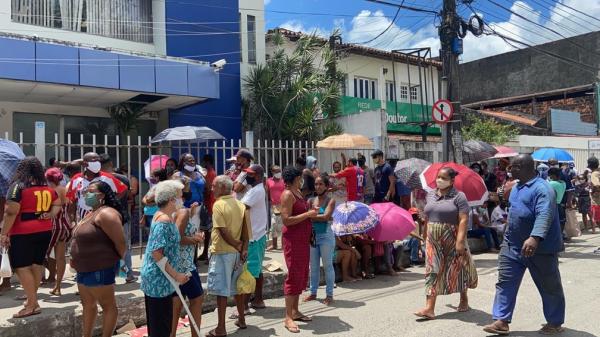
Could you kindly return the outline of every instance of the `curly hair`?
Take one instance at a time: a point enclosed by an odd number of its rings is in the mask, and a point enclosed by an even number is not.
[[[33,156],[27,156],[19,163],[17,167],[13,178],[12,183],[16,183],[26,188],[33,186],[46,186],[47,182],[45,177],[45,173],[43,164],[37,158]]]
[[[185,163],[185,159],[187,156],[191,156],[194,160],[195,162],[195,158],[191,153],[185,153],[181,154],[177,168],[178,167],[179,172],[184,172],[184,166],[186,165]]]
[[[294,166],[289,166],[285,168],[284,168],[282,172],[282,176],[283,180],[286,185],[290,185],[294,183],[294,180],[298,177],[302,175],[302,171],[297,168]]]
[[[117,198],[117,196],[110,186],[106,183],[102,181],[97,181],[90,183],[89,187],[96,186],[99,192],[104,193],[104,205],[112,208],[119,212],[121,219],[126,219],[125,215],[123,212],[123,206]]]

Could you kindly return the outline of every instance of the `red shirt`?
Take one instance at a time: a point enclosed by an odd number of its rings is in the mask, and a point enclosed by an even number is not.
[[[214,195],[211,189],[213,181],[217,176],[216,172],[214,168],[208,168],[207,173],[205,177],[206,184],[205,185],[205,202],[207,207],[208,213],[212,215],[212,208],[215,201]]]
[[[269,178],[267,181],[267,186],[269,191],[270,201],[273,206],[275,206],[280,205],[281,201],[281,196],[285,188],[285,185],[282,179],[275,180],[274,178]]]
[[[73,202],[77,202],[77,213],[78,219],[82,219],[87,212],[91,211],[91,208],[85,204],[84,194],[86,193],[88,187],[92,182],[101,181],[107,183],[116,194],[120,194],[127,190],[127,186],[114,176],[112,174],[101,171],[98,176],[90,181],[81,173],[75,174],[67,186],[67,192],[66,196]]]
[[[57,193],[51,188],[47,186],[34,186],[23,188],[17,184],[13,184],[9,189],[8,200],[19,203],[20,205],[20,210],[10,231],[9,235],[18,235],[38,233],[52,230],[52,219],[39,219],[38,217],[43,213],[49,212],[53,203],[58,197]]]
[[[359,173],[356,167],[352,165],[347,167],[342,171],[335,175],[338,177],[342,177],[346,178],[347,200],[350,201],[358,201],[358,177]]]

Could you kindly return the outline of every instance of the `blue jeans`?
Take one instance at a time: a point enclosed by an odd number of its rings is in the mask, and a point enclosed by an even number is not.
[[[330,227],[328,227],[327,232],[315,235],[315,247],[311,246],[310,253],[310,289],[311,295],[316,295],[320,280],[320,261],[321,259],[324,267],[326,284],[326,297],[333,297],[333,291],[335,280],[335,271],[333,265],[333,256],[335,248],[335,237]]]
[[[134,276],[133,273],[132,265],[131,246],[131,227],[132,227],[130,222],[124,224],[124,229],[126,248],[127,248],[125,254],[123,258],[125,265],[127,269],[127,278],[131,278]]]
[[[477,229],[469,230],[466,237],[473,238],[478,238],[482,236],[485,238],[486,244],[489,250],[493,248],[500,249],[500,243],[496,231],[488,227],[482,228]]]
[[[408,244],[407,244],[410,249],[410,258],[411,262],[416,263],[414,262],[419,262],[419,240],[413,237],[412,237],[408,240]]]

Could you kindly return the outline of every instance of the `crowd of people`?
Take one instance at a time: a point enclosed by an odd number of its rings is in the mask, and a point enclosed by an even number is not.
[[[139,221],[149,232],[140,272],[149,337],[174,336],[185,299],[189,302],[190,317],[200,327],[204,292],[217,297],[218,325],[206,336],[226,336],[226,318],[233,319],[239,329],[247,329],[245,317],[251,309],[265,309],[263,266],[266,251],[282,249],[288,272],[283,288],[285,297],[284,327],[295,334],[301,330],[296,322],[309,322],[313,319],[300,311],[299,303],[317,300],[322,265],[325,279],[325,306],[334,303],[334,283],[374,278],[376,274],[395,275],[408,266],[425,265],[425,306],[414,314],[423,320],[435,319],[436,296],[460,293],[458,312],[470,311],[467,291],[478,285],[477,271],[467,243],[467,237],[484,237],[488,250],[499,253],[499,275],[493,313],[494,323],[484,327],[485,331],[500,334],[508,333],[519,285],[525,269],[529,269],[541,294],[547,322],[541,332],[552,333],[561,331],[564,318],[565,302],[558,267],[558,252],[564,249],[563,240],[569,240],[568,213],[577,208],[583,216],[584,228],[594,231],[600,220],[600,172],[598,158],[589,158],[588,169],[579,175],[569,163],[560,168],[555,160],[536,164],[529,155],[520,155],[511,162],[503,158],[494,169],[488,169],[488,162],[474,163],[469,167],[481,176],[489,192],[489,200],[481,206],[470,207],[465,194],[454,187],[458,172],[446,166],[437,173],[435,189],[429,192],[419,189],[413,191],[396,178],[392,162],[379,150],[372,152],[373,169],[362,154],[333,163],[330,174],[321,169],[315,157],[302,155],[290,167],[271,166],[268,172],[255,162],[252,152],[242,148],[228,162],[232,166],[222,175],[217,175],[212,156],[206,154],[199,163],[191,153],[182,154],[179,160],[169,159],[164,167],[153,170],[147,179],[151,187],[143,197],[143,216],[138,220],[132,217],[135,197],[140,192],[140,183],[123,168],[116,172],[110,156],[87,152],[81,160],[67,163],[54,160],[47,169],[36,157],[26,157],[19,165],[6,195],[0,244],[9,249],[10,263],[25,292],[23,308],[13,315],[18,319],[39,314],[42,310],[36,297],[43,279],[56,282],[50,294],[60,297],[68,251],[70,265],[76,272],[76,281],[83,308],[83,336],[92,337],[99,305],[103,313],[102,336],[112,336],[119,315],[115,299],[115,278],[122,273],[128,283],[138,282],[131,263],[132,224]],[[336,236],[330,227],[335,207],[347,201],[355,201],[367,204],[393,202],[409,211],[415,222],[415,230],[404,241],[376,241],[367,234]],[[247,270],[256,283],[253,294],[238,293],[237,280]],[[208,275],[203,289],[198,267],[202,260],[208,265]],[[235,298],[237,313],[226,317],[227,300]],[[310,293],[300,299],[307,287]],[[44,279],[46,267],[51,273]]]

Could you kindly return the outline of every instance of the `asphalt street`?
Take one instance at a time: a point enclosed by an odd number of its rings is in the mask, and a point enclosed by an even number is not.
[[[282,298],[266,301],[268,308],[254,313],[247,318],[248,330],[238,330],[230,319],[227,324],[228,333],[237,336],[307,336],[311,335],[350,336],[486,336],[481,327],[491,322],[490,313],[495,292],[495,283],[497,279],[497,254],[481,254],[475,256],[479,277],[479,287],[469,292],[471,312],[459,313],[454,310],[458,302],[458,294],[440,297],[436,309],[437,320],[420,323],[412,313],[424,304],[424,268],[412,268],[398,276],[379,276],[375,279],[346,284],[340,283],[335,290],[335,302],[329,307],[318,302],[302,303],[300,309],[306,314],[313,317],[313,323],[298,323],[302,331],[298,334],[291,334],[283,326],[284,303]],[[560,336],[586,337],[600,336],[600,255],[591,254],[600,244],[600,235],[585,234],[567,245],[566,251],[562,253],[560,266],[567,303],[566,331]],[[511,336],[540,336],[537,332],[544,320],[540,297],[530,277],[527,273],[520,288],[518,301],[511,328]],[[216,312],[203,315],[202,334],[216,326]],[[189,328],[178,331],[178,337],[189,336]],[[319,298],[324,299],[324,287],[319,288]]]

